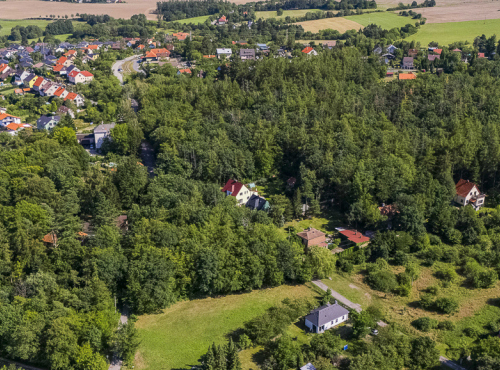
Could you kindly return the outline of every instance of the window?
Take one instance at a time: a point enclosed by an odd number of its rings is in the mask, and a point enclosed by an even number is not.
[[[483,203],[482,199],[481,201],[480,199],[478,202],[478,205]]]
[[[338,320],[338,319],[336,319],[335,321],[337,324]]]
[[[333,319],[331,322],[331,325],[333,325]]]
[[[460,202],[463,203],[463,199],[461,199]]]

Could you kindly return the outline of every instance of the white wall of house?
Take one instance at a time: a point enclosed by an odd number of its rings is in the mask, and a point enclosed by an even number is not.
[[[246,204],[246,203],[250,198],[252,196],[253,192],[249,190],[246,186],[243,185],[240,190],[238,194],[235,196],[239,204]]]
[[[323,325],[323,326],[319,328],[314,328],[316,329],[315,331],[313,327],[314,325],[310,321],[306,319],[305,322],[306,327],[307,327],[312,331],[316,333],[322,333],[327,330],[338,325],[343,322],[347,321],[348,319],[348,314],[345,315],[340,317]]]
[[[474,186],[465,198],[457,194],[455,197],[455,202],[459,204],[464,206],[468,204],[469,204],[471,198],[475,196],[477,196],[481,194],[479,190],[478,190],[476,186]],[[483,201],[481,200],[480,200],[481,202]]]
[[[8,116],[1,120],[0,121],[0,126],[6,126],[11,123],[21,124],[21,119],[18,117],[8,115]]]
[[[104,143],[104,139],[108,137],[109,136],[107,133],[101,132],[98,133],[94,132],[94,136],[95,144],[96,149],[100,149],[103,143]]]

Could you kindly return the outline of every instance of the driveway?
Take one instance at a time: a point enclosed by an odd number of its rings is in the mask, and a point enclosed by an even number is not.
[[[442,364],[454,370],[467,370],[459,365],[443,356],[440,356],[440,359],[439,359],[441,363]]]
[[[342,303],[347,306],[357,311],[357,312],[361,312],[362,310],[361,306],[352,302],[343,296],[339,293],[335,291],[331,290],[331,294],[334,298]],[[322,282],[318,280],[314,280],[313,283],[321,289],[325,291],[326,291],[330,288]]]
[[[123,76],[123,64],[126,62],[136,59],[133,64],[133,67],[136,72],[140,72],[138,65],[138,57],[140,56],[134,55],[121,60],[119,60],[114,63],[112,67],[113,74],[115,75],[122,84],[124,83]],[[118,72],[121,68],[122,72]]]
[[[114,357],[113,358],[110,363],[108,370],[121,370],[121,367],[123,364],[122,360],[118,358],[116,354],[112,356]],[[128,322],[128,309],[124,308],[121,314],[120,319],[120,324],[124,324]]]

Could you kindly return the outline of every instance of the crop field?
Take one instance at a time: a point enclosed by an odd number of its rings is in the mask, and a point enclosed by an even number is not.
[[[426,46],[432,41],[438,42],[442,45],[447,45],[454,42],[465,41],[473,42],[475,37],[480,36],[484,34],[489,37],[495,34],[500,36],[500,19],[486,19],[488,20],[476,21],[460,22],[440,23],[426,24],[415,34],[406,39],[410,41],[414,40],[421,43],[422,46]]]
[[[285,298],[311,298],[316,295],[315,291],[306,285],[283,286],[255,291],[249,293],[230,295],[219,298],[209,298],[180,302],[164,310],[161,314],[141,316],[136,324],[139,331],[141,344],[136,356],[135,369],[162,370],[188,368],[197,364],[199,359],[206,351],[209,345],[215,342],[220,344],[225,342],[226,335],[239,328],[247,321],[261,314],[268,308],[280,302]]]
[[[177,21],[178,22],[184,24],[190,24],[188,23],[199,24],[203,23],[210,17],[208,16],[199,16],[201,17],[197,17],[189,18]]]
[[[413,25],[416,21],[408,17],[403,17],[391,12],[376,12],[372,13],[350,16],[345,17],[345,19],[358,23],[365,27],[371,24],[376,24],[384,29],[391,29],[397,27],[402,27],[409,23]]]
[[[255,13],[257,19],[261,18],[265,19],[274,18],[279,19],[283,19],[287,17],[287,16],[294,17],[302,17],[306,15],[306,13],[311,12],[323,12],[323,10],[317,9],[299,9],[297,10],[284,10],[282,15],[281,16],[277,16],[277,12],[275,11],[259,11]]]
[[[309,31],[315,33],[321,30],[330,29],[336,30],[342,33],[353,29],[357,30],[364,27],[362,25],[354,21],[345,18],[340,17],[328,18],[316,20],[295,23],[302,26],[306,32]]]

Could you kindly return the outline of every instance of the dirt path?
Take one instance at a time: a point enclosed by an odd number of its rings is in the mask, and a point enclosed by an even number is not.
[[[357,311],[357,312],[361,312],[362,310],[361,306],[352,302],[343,296],[339,293],[333,290],[331,290],[331,295],[336,299],[345,305]],[[321,289],[325,291],[326,291],[330,288],[322,282],[318,280],[312,281],[312,282]]]
[[[440,359],[439,359],[441,363],[442,364],[454,370],[467,370],[454,362],[443,356],[440,356]]]
[[[114,355],[109,367],[108,370],[120,370],[123,363],[121,359],[120,359],[115,355]],[[124,324],[128,322],[128,310],[124,309],[121,314],[120,319],[120,324]]]

